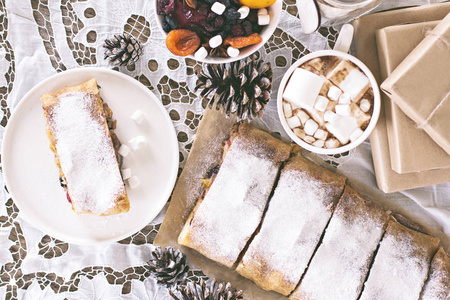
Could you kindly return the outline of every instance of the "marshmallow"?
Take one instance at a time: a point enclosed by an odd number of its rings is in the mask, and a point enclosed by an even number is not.
[[[325,125],[326,129],[338,139],[342,144],[346,144],[349,140],[352,133],[356,128],[358,128],[356,119],[352,117],[346,116],[338,116],[338,117],[334,123],[326,123]]]
[[[368,114],[362,111],[358,105],[354,103],[353,103],[349,106],[351,107],[352,115],[353,117],[357,119],[358,127],[362,127],[368,123],[370,122],[371,116]]]
[[[339,104],[343,105],[348,104],[352,103],[351,102],[351,100],[349,96],[347,95],[349,94],[343,93],[344,94],[340,95],[339,100]]]
[[[122,169],[121,172],[123,180],[127,180],[127,179],[131,178],[132,175],[131,170],[130,168],[124,168],[126,169]]]
[[[369,100],[365,99],[362,99],[360,103],[360,108],[363,112],[367,113],[370,109],[371,105]]]
[[[337,101],[342,93],[342,92],[339,88],[335,86],[331,86],[328,91],[327,95],[329,99],[333,101]]]
[[[133,138],[132,138],[128,143],[133,151],[135,151],[146,146],[147,146],[147,142],[144,136],[138,136]]]
[[[289,127],[293,129],[297,127],[301,126],[301,124],[300,119],[296,116],[292,116],[291,118],[287,118],[286,120],[288,124]]]
[[[311,136],[306,136],[303,140],[308,143],[311,144],[315,142],[315,139]]]
[[[138,110],[136,110],[131,116],[131,117],[138,125],[142,123],[145,119],[145,115],[142,111]]]
[[[130,152],[131,151],[129,147],[124,144],[122,144],[119,149],[118,152],[122,157],[126,157]]]
[[[266,14],[264,15],[258,15],[258,25],[262,26],[264,25],[268,25],[270,22],[270,15]]]
[[[336,105],[335,110],[337,115],[346,116],[350,116],[351,112],[350,105]]]
[[[240,50],[236,48],[229,46],[227,49],[227,54],[231,57],[233,58],[238,56],[240,54]]]
[[[328,136],[328,132],[324,130],[320,129],[318,129],[314,135],[314,138],[321,140],[326,140]]]
[[[359,128],[358,128],[354,130],[350,136],[350,140],[353,142],[359,138],[363,133],[363,131]]]
[[[201,60],[205,59],[208,55],[208,52],[206,48],[205,47],[201,47],[195,52],[194,56],[196,60]]]
[[[303,129],[297,128],[296,127],[293,131],[296,136],[302,139],[304,139],[306,135]]]
[[[221,35],[217,35],[213,37],[209,40],[209,46],[212,48],[216,48],[222,44],[223,40]]]
[[[211,11],[212,11],[218,15],[222,15],[225,10],[226,10],[226,6],[223,4],[219,2],[215,2],[211,7]]]
[[[292,109],[291,105],[287,102],[283,102],[283,109],[285,117],[288,118],[292,117]]]
[[[314,120],[311,119],[307,121],[304,126],[304,130],[307,135],[314,135],[317,130],[319,126]]]
[[[250,9],[248,6],[243,6],[241,7],[237,10],[240,14],[240,19],[244,19],[249,15]]]
[[[323,148],[325,142],[322,140],[316,140],[316,141],[312,143],[312,145],[319,148]]]
[[[324,79],[317,75],[313,73],[303,69],[297,68],[292,74],[283,94],[283,98],[287,101],[300,107],[311,111],[317,98],[324,83]]]
[[[140,181],[138,177],[136,176],[132,176],[132,177],[127,180],[129,181],[127,181],[131,189],[133,189],[139,186],[140,185]]]
[[[331,149],[339,147],[339,145],[340,145],[338,140],[334,138],[332,138],[328,140],[325,143],[325,147]]]
[[[314,107],[316,109],[319,111],[324,112],[326,110],[329,100],[325,97],[319,95],[317,99],[316,100]]]
[[[363,92],[367,87],[369,84],[369,80],[367,76],[359,70],[358,69],[354,69],[349,72],[349,73],[344,80],[340,83],[339,87],[346,93],[349,95],[352,100],[356,100],[359,94]]]
[[[325,121],[330,123],[334,123],[337,117],[337,116],[334,112],[330,111],[326,111],[324,114],[324,119]]]
[[[311,118],[309,116],[306,112],[302,111],[304,110],[298,110],[296,114],[297,116],[300,120],[303,125],[305,125],[306,121]]]
[[[261,15],[267,15],[268,13],[267,9],[265,8],[260,8],[259,10],[258,8],[258,13],[256,14]]]
[[[324,118],[323,120],[324,113],[320,111],[316,110],[318,109],[313,108],[312,110],[308,111],[311,117],[315,121],[321,126],[324,124]]]

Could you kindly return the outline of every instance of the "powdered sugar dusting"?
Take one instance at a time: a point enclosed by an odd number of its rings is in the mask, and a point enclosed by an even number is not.
[[[434,257],[431,266],[428,280],[427,281],[422,292],[421,300],[446,300],[450,299],[450,258],[441,247]]]
[[[298,292],[303,295],[307,295],[308,299],[326,300],[331,299],[356,299],[360,293],[376,248],[384,232],[389,216],[385,211],[354,195],[349,195],[346,191],[338,204],[327,228],[322,243],[319,247],[299,287]]]
[[[433,248],[436,249],[437,245],[433,246],[436,239],[417,232],[413,232],[399,224],[391,221],[381,243],[368,279],[364,286],[360,300],[383,299],[400,299],[404,300],[413,299],[418,299],[423,285],[427,275],[432,254],[429,252],[434,252]],[[420,241],[421,237],[426,240]]]
[[[256,280],[267,289],[274,289],[282,293],[287,294],[294,289],[304,272],[323,231],[332,213],[331,205],[340,195],[340,191],[335,192],[336,186],[314,178],[299,170],[286,170],[281,173],[274,195],[271,200],[260,231],[250,245],[238,268],[238,272],[245,274],[245,269],[250,267],[250,273],[245,276],[258,276],[250,279]],[[271,273],[281,274],[282,281],[272,286]],[[286,286],[283,291],[278,289],[279,284]],[[252,268],[259,269],[257,273],[251,272]]]
[[[259,224],[278,171],[278,166],[273,161],[252,155],[252,149],[246,150],[244,145],[240,145],[238,137],[232,144],[222,164],[215,180],[197,211],[190,226],[190,247],[196,249],[209,258],[231,267],[234,263]]]
[[[94,106],[90,94],[79,92],[65,93],[58,97],[59,102],[52,107],[49,116],[49,122],[56,140],[56,146],[62,170],[67,180],[68,189],[71,196],[75,211],[81,213],[89,211],[95,214],[104,214],[114,207],[116,197],[124,192],[124,188],[111,140],[103,125],[99,124]]]

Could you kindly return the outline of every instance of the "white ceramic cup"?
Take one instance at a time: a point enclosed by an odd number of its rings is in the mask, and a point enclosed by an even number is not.
[[[288,70],[283,77],[277,95],[277,108],[280,121],[284,129],[291,139],[300,146],[305,149],[318,154],[332,155],[346,152],[356,147],[368,138],[375,127],[379,117],[381,104],[380,92],[376,80],[371,72],[365,64],[355,57],[347,53],[349,49],[353,35],[353,27],[349,24],[345,24],[337,41],[334,50],[327,50],[317,51],[304,56],[294,63]],[[312,59],[325,56],[333,56],[348,60],[358,66],[363,73],[368,77],[372,88],[374,97],[373,108],[371,119],[367,127],[359,138],[352,142],[340,147],[331,149],[323,148],[319,148],[307,143],[300,138],[296,136],[287,123],[282,106],[283,102],[283,95],[286,85],[294,71],[303,64]]]
[[[280,18],[282,10],[282,0],[277,0],[274,4],[268,7],[268,13],[270,16],[270,23],[263,28],[260,34],[263,40],[259,43],[240,49],[240,54],[236,57],[227,57],[229,58],[215,57],[208,56],[204,59],[199,61],[207,63],[213,63],[217,64],[222,63],[228,63],[240,60],[245,58],[249,56],[258,50],[267,42],[274,32],[278,25]],[[164,17],[160,15],[156,15],[156,22],[159,29],[162,33],[165,38],[168,34],[163,30],[162,25]],[[185,56],[195,60],[197,60],[192,53],[191,55]],[[155,5],[155,13],[157,10],[157,1],[154,1]]]

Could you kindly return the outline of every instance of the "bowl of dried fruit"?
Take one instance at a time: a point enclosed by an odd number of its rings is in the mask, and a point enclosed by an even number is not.
[[[155,1],[157,16],[157,23],[166,38],[166,45],[169,51],[178,56],[187,56],[202,62],[213,63],[225,63],[240,60],[254,53],[268,41],[278,25],[282,8],[282,0],[160,0]]]

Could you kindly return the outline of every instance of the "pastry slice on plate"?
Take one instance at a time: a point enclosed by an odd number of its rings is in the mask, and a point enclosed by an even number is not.
[[[242,275],[252,280],[264,289],[276,291],[287,296],[293,291],[302,276],[328,222],[345,185],[345,177],[338,175],[311,162],[301,156],[297,155],[289,161],[281,171],[281,175],[265,216],[260,230],[250,244],[236,270]]]
[[[240,254],[260,223],[268,199],[276,179],[281,163],[289,158],[290,152],[290,146],[278,140],[270,135],[247,124],[242,124],[233,129],[230,140],[225,143],[223,160],[213,181],[205,191],[187,220],[178,238],[179,244],[192,248],[207,257],[228,267],[233,267]]]
[[[360,294],[376,249],[385,231],[390,218],[390,214],[373,203],[364,199],[350,187],[346,186],[344,193],[338,203],[325,233],[323,240],[315,254],[299,286],[290,297],[290,299],[327,299],[357,299]]]
[[[421,295],[421,300],[446,300],[450,299],[450,258],[448,254],[441,247],[435,255],[432,261],[427,281],[426,282]]]
[[[427,278],[430,263],[439,246],[439,239],[410,229],[394,221],[390,221],[385,234],[380,244],[372,266],[370,270],[368,279],[364,285],[360,300],[378,299],[380,300],[389,299],[400,299],[404,300],[415,299],[419,299],[422,288]]]
[[[104,216],[128,211],[130,205],[126,190],[120,173],[117,150],[120,145],[113,131],[112,113],[100,98],[100,91],[94,78],[80,85],[69,87],[53,93],[43,95],[41,99],[47,123],[47,133],[50,143],[50,147],[55,156],[55,160],[60,172],[60,182],[66,191],[68,200],[76,214],[92,214]]]

